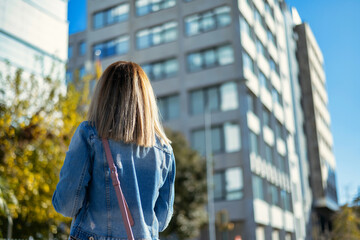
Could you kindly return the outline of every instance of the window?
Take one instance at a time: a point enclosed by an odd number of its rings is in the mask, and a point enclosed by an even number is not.
[[[266,52],[264,45],[262,44],[260,40],[258,40],[257,38],[256,43],[257,52],[264,56],[266,58],[267,55]]]
[[[239,151],[241,147],[240,132],[240,128],[238,124],[234,123],[224,123],[223,125],[217,126],[213,126],[211,129],[211,136],[212,152],[215,153],[228,152],[232,152]],[[192,132],[191,140],[193,148],[198,151],[201,155],[205,155],[206,148],[205,137],[205,129],[200,129]]]
[[[180,109],[179,96],[177,95],[171,95],[173,96],[168,96],[159,98],[158,101],[159,110],[161,114],[163,120],[166,121],[178,118],[180,113]]]
[[[223,83],[220,87],[221,99],[221,110],[224,111],[232,110],[238,108],[238,97],[237,92],[238,94],[237,85],[235,82],[229,82],[224,84]]]
[[[272,88],[272,96],[274,101],[281,105],[282,105],[282,99],[281,95],[277,90],[276,88]]]
[[[177,22],[168,22],[168,23],[150,28],[141,30],[136,33],[136,41],[137,49],[143,49],[169,42],[175,41],[177,38]]]
[[[195,115],[203,113],[206,109],[208,107],[210,111],[217,111],[219,110],[224,111],[236,109],[238,105],[237,86],[235,82],[229,82],[224,84],[204,89],[197,90],[190,93],[191,113]]]
[[[239,167],[235,167],[233,168],[229,168],[224,171],[218,172],[214,174],[214,196],[215,200],[237,200],[242,198],[243,196],[243,173],[241,168]]]
[[[201,130],[196,130],[192,132],[191,138],[192,146],[194,150],[199,151],[197,152],[203,156],[204,156],[206,151],[205,140],[205,133],[204,129],[199,129]]]
[[[290,193],[286,192],[285,190],[281,190],[281,200],[283,205],[283,209],[287,211],[292,211],[292,202]]]
[[[79,44],[79,54],[80,56],[84,56],[86,52],[86,43],[87,42],[83,41]]]
[[[172,7],[176,5],[176,1],[174,0],[136,0],[135,4],[136,8],[136,15],[138,16],[142,16],[165,9]]]
[[[104,12],[98,12],[93,15],[93,28],[96,29],[101,28],[105,25],[104,22],[105,22],[104,20],[104,16],[105,16]]]
[[[256,229],[256,240],[265,240],[265,227],[261,226],[257,226]]]
[[[266,0],[265,3],[265,11],[271,15],[272,17],[273,19],[274,17],[274,11],[270,6]]]
[[[292,240],[292,234],[290,233],[286,233],[285,236],[285,240]]]
[[[262,18],[259,12],[255,6],[254,11],[254,17],[255,21],[259,22],[260,24],[262,22]]]
[[[273,230],[272,233],[272,240],[280,240],[279,230]]]
[[[267,28],[267,36],[269,41],[273,43],[276,48],[277,43],[276,45],[276,40],[273,34],[269,28]]]
[[[280,75],[279,67],[271,57],[270,58],[269,62],[270,66],[270,69],[274,71],[279,75]]]
[[[68,59],[71,59],[73,55],[73,48],[74,47],[70,46],[68,48]]]
[[[263,116],[264,126],[266,126],[270,128],[271,130],[271,122],[270,118],[271,114],[269,110],[267,108],[263,107]]]
[[[187,60],[188,70],[191,72],[199,71],[205,69],[211,68],[217,66],[221,66],[233,63],[234,59],[234,54],[231,45],[223,45],[225,46],[221,46],[214,48],[208,49],[197,52],[194,52],[187,55]]]
[[[284,140],[282,128],[282,124],[278,121],[276,121],[275,125],[275,129],[277,137],[283,140]]]
[[[279,154],[278,155],[278,166],[279,170],[285,173],[289,172],[287,170],[287,165],[286,158],[283,156]]]
[[[129,49],[129,36],[122,36],[115,39],[100,43],[94,45],[93,48],[93,57],[95,60],[95,52],[100,49],[100,57],[103,58],[110,57],[116,55],[122,55],[127,53]]]
[[[265,157],[267,162],[275,165],[274,163],[273,152],[273,148],[267,144],[265,144]]]
[[[246,52],[243,52],[243,63],[244,69],[248,69],[252,71],[254,74],[255,72],[254,61],[252,59]]]
[[[242,31],[246,32],[249,37],[253,40],[255,40],[255,36],[252,30],[252,29],[248,23],[244,18],[242,18],[240,19],[240,23],[241,31]]]
[[[94,29],[98,29],[109,25],[128,20],[129,14],[129,4],[125,3],[127,4],[122,4],[109,9],[98,12],[93,15],[93,27]]]
[[[259,140],[258,140],[259,138],[254,132],[250,131],[250,153],[256,153],[254,154],[259,155],[260,153],[260,149]]]
[[[254,198],[258,199],[265,200],[264,191],[263,183],[263,179],[256,175],[253,175],[252,180],[253,178],[253,192]]]
[[[167,78],[172,77],[177,75],[179,66],[178,65],[178,60],[175,58],[171,58],[173,59],[169,59],[161,61],[145,64],[142,65],[143,70],[147,73],[147,75],[151,81],[155,81],[160,80]]]
[[[240,150],[241,146],[241,142],[240,129],[238,124],[230,123],[225,123],[224,125],[224,129],[225,147],[225,151],[228,152],[235,152]]]
[[[254,9],[254,18],[256,22],[260,23],[260,25],[264,28],[265,28],[265,24],[266,25],[264,21],[264,20],[259,12],[255,6]]]
[[[280,206],[279,194],[279,190],[275,185],[269,184],[270,198],[271,204],[276,206]]]
[[[200,13],[186,17],[184,21],[185,21],[185,27],[186,35],[188,36],[192,36],[200,33],[207,32],[212,30],[230,25],[231,22],[230,7],[226,6],[222,6],[206,12]]]
[[[259,72],[259,77],[258,75],[259,79],[260,85],[264,87],[270,92],[271,92],[272,88],[272,86],[270,81],[260,70]]]
[[[247,97],[248,106],[248,110],[252,112],[256,115],[257,115],[257,111],[256,98],[252,93],[248,92]]]

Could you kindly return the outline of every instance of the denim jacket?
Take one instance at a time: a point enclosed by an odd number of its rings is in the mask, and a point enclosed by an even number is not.
[[[70,239],[88,240],[125,240],[127,237],[115,191],[111,181],[110,172],[102,142],[95,129],[86,121],[80,124],[72,138],[60,175],[60,179],[52,198],[52,202],[55,210],[65,216],[73,218],[70,233]],[[159,231],[163,231],[169,223],[173,213],[175,170],[175,160],[171,146],[162,145],[156,137],[156,145],[152,147],[142,147],[135,144],[130,144],[109,140],[110,149],[117,169],[122,190],[135,223],[133,227],[134,238],[138,240],[148,240],[158,239]]]

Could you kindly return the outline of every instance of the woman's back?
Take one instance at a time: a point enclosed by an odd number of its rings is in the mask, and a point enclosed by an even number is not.
[[[76,239],[105,239],[109,237],[113,239],[127,239],[127,238],[115,192],[111,179],[109,169],[101,139],[97,134],[96,129],[90,126],[88,122],[83,122],[78,128],[72,139],[60,176],[60,181],[53,197],[53,203],[56,210],[66,216],[72,217],[76,216],[76,220],[72,222],[71,236]],[[158,232],[164,230],[169,222],[172,215],[172,206],[174,195],[175,162],[171,147],[162,145],[159,140],[154,147],[142,147],[135,144],[126,144],[122,142],[109,140],[111,151],[118,173],[124,195],[135,223],[133,229],[135,239],[158,239]]]
[[[172,217],[174,197],[175,161],[169,140],[166,136],[159,119],[155,96],[148,78],[140,66],[133,62],[119,61],[110,65],[104,72],[97,83],[88,112],[88,120],[80,124],[71,141],[60,175],[60,179],[53,196],[53,204],[56,210],[64,215],[74,218],[70,232],[71,238],[78,239],[108,239],[114,240],[127,239],[126,233],[102,142],[102,139],[108,139],[112,156],[116,165],[121,186],[132,217],[134,221],[133,232],[135,239],[158,239],[158,232],[164,230]]]

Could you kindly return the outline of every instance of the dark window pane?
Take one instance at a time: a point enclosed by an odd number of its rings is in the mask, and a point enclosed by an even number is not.
[[[219,97],[217,88],[211,88],[207,90],[207,101],[208,107],[210,111],[217,110],[219,109]]]
[[[191,110],[192,114],[199,114],[204,112],[204,108],[205,104],[204,99],[204,92],[201,90],[197,91],[195,91],[191,93]]]
[[[104,25],[104,12],[98,12],[100,13],[96,13],[93,18],[93,26],[95,29],[102,28]]]
[[[179,117],[180,108],[179,103],[179,96],[173,96],[168,98],[168,113],[169,113],[168,117],[169,121],[171,119],[175,119]]]
[[[263,179],[258,176],[254,175],[253,176],[253,192],[254,198],[260,199],[262,200],[266,199],[264,197],[264,190],[263,183]]]
[[[195,150],[197,150],[203,157],[205,154],[205,134],[204,130],[197,130],[192,133],[192,145]]]
[[[221,152],[222,150],[222,143],[221,132],[221,128],[219,127],[215,127],[217,128],[212,128],[211,131],[212,148],[212,152],[215,153]]]
[[[224,198],[223,189],[223,184],[222,175],[221,173],[218,173],[214,174],[214,199],[218,199],[219,200]]]

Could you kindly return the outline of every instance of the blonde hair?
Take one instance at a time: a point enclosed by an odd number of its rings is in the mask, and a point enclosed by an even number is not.
[[[96,128],[100,137],[107,138],[128,143],[135,143],[138,145],[148,147],[154,146],[156,142],[155,135],[159,137],[162,144],[170,144],[171,142],[167,137],[159,120],[159,114],[155,96],[149,80],[146,74],[140,66],[134,62],[118,61],[113,63],[105,70],[97,83],[88,113],[88,120],[92,126]]]

